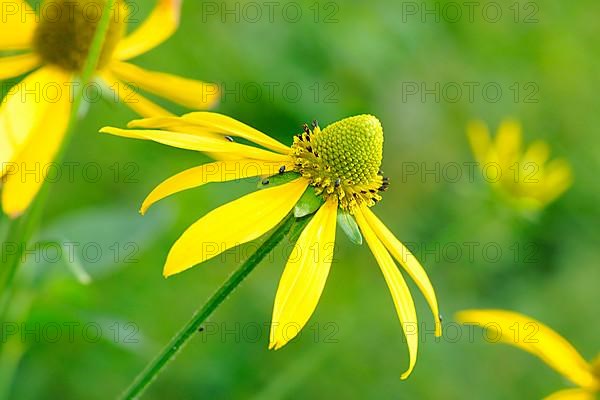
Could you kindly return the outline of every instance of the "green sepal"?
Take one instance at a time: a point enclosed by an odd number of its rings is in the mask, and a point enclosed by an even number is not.
[[[315,193],[314,188],[309,186],[305,191],[301,198],[296,204],[294,210],[294,216],[297,218],[301,218],[313,214],[321,207],[324,202],[321,196],[317,196]]]
[[[286,172],[279,174],[273,175],[258,182],[257,188],[261,189],[266,188],[278,186],[292,181],[302,176],[299,173],[294,171]]]
[[[338,210],[337,219],[338,223],[351,242],[358,245],[363,245],[363,238],[359,228],[355,219],[349,212],[340,209]]]

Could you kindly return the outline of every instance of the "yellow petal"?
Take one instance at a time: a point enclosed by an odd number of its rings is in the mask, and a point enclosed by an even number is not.
[[[290,151],[289,147],[261,132],[245,124],[230,117],[221,114],[208,112],[195,112],[184,115],[182,119],[191,125],[199,128],[203,128],[210,132],[215,132],[234,137],[239,137],[243,138],[277,152],[287,155]]]
[[[596,398],[594,394],[586,390],[582,389],[565,389],[567,390],[562,390],[554,393],[544,398],[544,400],[595,400]]]
[[[20,215],[28,208],[46,179],[48,173],[52,172],[52,162],[61,144],[68,125],[69,115],[71,107],[70,96],[64,94],[57,98],[56,102],[45,101],[45,97],[37,92],[38,100],[33,93],[28,93],[24,101],[20,94],[11,97],[0,114],[1,137],[12,139],[17,138],[16,146],[12,146],[8,153],[13,153],[8,157],[11,162],[2,169],[11,169],[4,177],[5,182],[2,193],[2,204],[4,212],[11,217],[16,217]],[[50,67],[46,67],[33,74],[24,81],[26,90],[31,90],[30,83],[40,82],[38,92],[44,88],[48,83],[69,82],[71,78],[60,70]],[[6,156],[3,150],[2,159]]]
[[[286,164],[244,159],[246,160],[224,161],[220,161],[188,169],[166,180],[154,189],[144,201],[140,212],[143,214],[155,203],[171,195],[181,191],[201,186],[209,183],[218,182],[223,182],[257,176],[273,175],[277,173],[282,165],[286,165],[286,168],[292,168],[290,161]]]
[[[192,134],[202,136],[213,138],[223,138],[223,135],[211,132],[205,128],[195,126],[186,122],[180,117],[173,116],[171,117],[157,117],[147,118],[130,121],[127,125],[128,128],[147,129],[156,129],[182,133]]]
[[[123,60],[129,59],[135,57],[148,51],[159,45],[167,39],[175,32],[179,25],[181,9],[181,0],[158,0],[157,4],[148,18],[142,23],[140,27],[120,41],[114,54],[116,58]]]
[[[105,82],[111,94],[113,94],[118,101],[127,106],[140,115],[146,117],[166,117],[173,116],[173,114],[138,93],[137,89],[119,80],[108,71],[104,69],[100,76]]]
[[[192,109],[205,109],[214,106],[219,97],[219,89],[217,85],[180,77],[166,73],[149,71],[128,63],[115,61],[110,66],[111,70],[117,78],[141,89]]]
[[[276,226],[289,213],[300,198],[308,185],[308,180],[301,178],[289,183],[255,192],[224,205],[210,212],[185,231],[172,247],[167,259],[164,271],[166,277],[179,273],[214,257],[231,248],[258,238]]]
[[[488,162],[488,158],[491,147],[491,138],[487,127],[482,121],[471,121],[467,128],[467,135],[475,158],[480,164],[484,164]]]
[[[368,207],[364,206],[362,212],[366,220],[377,236],[388,250],[415,282],[425,297],[430,307],[434,317],[435,325],[435,332],[436,336],[441,336],[442,332],[441,320],[440,316],[435,292],[429,279],[426,272],[416,258],[407,247],[403,245],[383,223]]]
[[[401,379],[406,379],[411,373],[416,363],[418,348],[418,322],[414,303],[408,287],[401,273],[398,269],[389,253],[369,225],[360,209],[356,209],[355,217],[360,228],[383,274],[392,296],[397,313],[403,330],[406,337],[409,351],[409,368],[402,374]]]
[[[292,252],[281,277],[275,299],[270,334],[270,341],[269,348],[277,350],[285,345],[298,334],[308,321],[316,308],[326,282],[332,261],[335,242],[337,207],[337,201],[331,200],[325,203],[317,212],[301,234]]]
[[[25,0],[0,0],[0,13],[2,20],[0,24],[0,50],[9,50],[26,49],[31,48],[34,34],[37,25],[36,20],[36,13]]]
[[[498,130],[495,140],[495,150],[500,163],[503,168],[503,174],[508,174],[508,168],[513,164],[518,161],[521,150],[522,135],[520,123],[514,120],[509,119],[502,122]]]
[[[151,140],[163,144],[174,147],[190,150],[213,153],[222,153],[236,156],[241,159],[253,159],[266,161],[285,162],[289,160],[289,156],[275,153],[265,150],[249,146],[231,142],[223,138],[213,138],[168,131],[148,130],[126,130],[110,127],[106,127],[99,130],[102,132],[124,137]]]
[[[524,155],[523,154],[522,164],[532,163],[536,167],[541,170],[548,159],[550,153],[550,149],[547,143],[541,140],[537,140],[532,143],[528,148]],[[526,165],[522,165],[521,168],[526,168]]]
[[[562,159],[557,159],[548,163],[545,168],[542,185],[544,191],[541,196],[540,200],[546,204],[552,202],[566,191],[572,185],[573,179],[571,167],[567,161]]]
[[[43,101],[44,97],[41,92],[45,85],[51,83],[61,85],[61,82],[67,82],[70,78],[54,67],[45,67],[29,75],[22,81],[11,88],[1,103],[0,110],[0,166],[14,160],[28,139],[44,122],[47,110],[51,103]],[[53,93],[48,90],[48,94]]]
[[[148,118],[132,121],[128,123],[128,128],[151,128],[189,134],[197,135],[205,137],[223,140],[225,136],[216,133],[212,133],[203,128],[197,127],[185,122],[182,118],[173,116],[174,117],[162,117]],[[209,153],[206,154],[215,160],[224,161],[244,159],[245,158],[238,155],[223,153]]]
[[[502,310],[468,310],[457,313],[456,318],[460,323],[478,325],[491,332],[489,336],[495,339],[522,349],[538,357],[547,364],[572,382],[584,388],[597,388],[598,384],[589,365],[569,342],[550,328],[540,322],[521,314]]]
[[[19,76],[32,70],[38,66],[41,62],[38,56],[33,53],[29,53],[25,54],[5,57],[0,57],[0,80]]]

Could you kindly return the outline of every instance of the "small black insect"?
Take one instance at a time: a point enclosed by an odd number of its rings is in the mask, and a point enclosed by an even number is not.
[[[316,119],[312,121],[312,128],[315,129],[319,126],[318,122]]]
[[[280,167],[279,170],[279,174],[283,174],[286,170],[286,166],[284,165]]]
[[[234,142],[234,139],[230,136],[225,136],[225,139],[230,142]]]
[[[337,180],[336,178],[335,185],[336,188],[340,186],[341,184],[341,180],[339,177]]]
[[[263,185],[268,185],[270,182],[270,180],[268,179],[264,179],[262,182]]]
[[[203,332],[204,331],[204,327],[200,327],[198,330],[198,332]]]

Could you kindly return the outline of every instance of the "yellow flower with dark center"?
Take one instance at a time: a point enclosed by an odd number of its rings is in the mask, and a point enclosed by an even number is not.
[[[549,327],[538,321],[524,315],[509,311],[501,310],[466,310],[456,314],[456,320],[464,324],[477,325],[487,330],[491,340],[508,344],[529,352],[539,358],[579,388],[562,390],[544,398],[548,400],[594,400],[596,395],[600,390],[600,357],[594,363],[588,363],[568,341]]]
[[[401,378],[407,378],[416,363],[418,343],[417,317],[412,297],[402,274],[394,262],[395,258],[423,292],[434,316],[437,336],[441,335],[441,324],[435,292],[424,269],[410,252],[369,209],[381,199],[381,193],[387,189],[388,181],[381,173],[383,130],[378,119],[368,114],[344,119],[321,130],[316,122],[294,138],[293,146],[289,147],[249,126],[223,115],[205,112],[197,112],[178,117],[154,118],[131,121],[129,130],[104,127],[103,132],[125,137],[149,140],[175,147],[209,153],[221,160],[184,171],[168,179],[153,190],[141,206],[142,215],[154,203],[175,193],[213,182],[222,182],[251,177],[261,177],[264,188],[213,210],[188,228],[171,249],[164,268],[164,275],[168,277],[188,269],[238,245],[257,239],[272,229],[292,212],[297,217],[312,216],[299,238],[283,272],[275,299],[270,336],[270,348],[279,349],[291,340],[308,321],[315,309],[324,287],[331,266],[338,223],[356,243],[361,243],[364,236],[380,267],[390,291],[408,343],[410,357],[409,368]],[[237,143],[234,138],[240,138],[257,146]]]
[[[549,161],[550,149],[547,143],[540,140],[534,142],[527,149],[523,150],[521,125],[517,121],[511,120],[505,120],[500,126],[497,134],[493,141],[486,125],[479,121],[472,122],[468,128],[468,136],[475,158],[480,165],[487,180],[517,208],[523,210],[539,210],[553,201],[565,192],[572,185],[572,174],[570,166],[566,160],[560,159]]]
[[[0,176],[3,180],[2,205],[4,212],[13,218],[22,214],[33,200],[48,172],[47,166],[54,159],[66,131],[72,104],[73,91],[86,59],[106,0],[47,0],[39,5],[39,15],[23,0],[0,0],[3,20],[0,26],[0,51],[7,53],[0,60],[0,80],[16,77],[40,67],[9,91],[0,108]],[[218,99],[216,87],[202,82],[142,69],[125,61],[155,48],[174,33],[179,23],[181,0],[159,0],[149,17],[132,33],[125,35],[126,21],[131,15],[124,0],[118,0],[111,11],[110,24],[102,50],[96,73],[97,78],[114,92],[114,96],[143,116],[168,116],[172,114],[139,94],[131,88],[139,88],[190,108],[199,109],[210,107]]]

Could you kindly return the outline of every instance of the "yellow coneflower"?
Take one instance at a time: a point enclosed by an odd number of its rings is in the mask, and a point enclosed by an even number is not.
[[[264,180],[265,188],[213,210],[190,227],[174,244],[166,260],[164,275],[169,276],[184,271],[233,247],[258,238],[273,228],[292,211],[298,217],[314,214],[295,245],[294,257],[290,257],[281,278],[275,299],[270,336],[270,349],[280,349],[299,332],[289,333],[284,330],[291,325],[302,329],[315,309],[325,284],[330,269],[337,222],[359,243],[365,238],[379,265],[389,288],[408,343],[410,356],[409,369],[401,376],[406,379],[415,365],[418,345],[417,318],[413,300],[402,274],[394,262],[394,257],[416,283],[424,295],[434,315],[437,335],[441,335],[441,322],[435,293],[426,273],[418,261],[369,209],[379,201],[389,183],[380,170],[383,148],[383,129],[378,119],[369,115],[354,116],[334,123],[322,130],[315,121],[293,140],[293,145],[289,147],[249,126],[223,115],[205,112],[196,112],[177,118],[154,118],[132,121],[129,126],[132,130],[104,128],[103,132],[125,137],[150,140],[180,148],[212,153],[217,156],[228,156],[227,160],[214,162],[187,170],[170,178],[158,186],[143,202],[141,212],[145,213],[152,204],[175,193],[212,182],[222,182],[251,177],[271,177]],[[254,143],[262,148],[234,142],[235,137]],[[313,207],[295,207],[299,204],[313,204]],[[205,244],[218,244],[218,250]],[[317,199],[313,203],[304,199]]]
[[[593,400],[600,389],[600,357],[594,363],[588,363],[566,339],[539,321],[518,313],[502,310],[467,310],[457,313],[456,318],[460,323],[480,326],[494,334],[494,342],[500,342],[515,346],[536,356],[579,388],[562,390],[548,396],[545,400]]]
[[[500,125],[496,137],[492,140],[490,133],[486,125],[480,121],[475,121],[469,124],[467,132],[471,147],[476,159],[482,168],[487,180],[516,207],[523,210],[539,210],[556,199],[572,185],[572,175],[570,165],[566,160],[560,159],[549,161],[550,149],[547,143],[540,140],[534,141],[524,152],[522,142],[522,127],[516,120],[506,120]]]
[[[19,216],[31,203],[45,178],[46,166],[53,160],[65,134],[73,100],[70,91],[74,86],[73,82],[81,73],[97,26],[106,0],[47,0],[40,5],[39,16],[25,0],[9,1],[2,0],[3,20],[0,26],[0,52],[11,52],[0,58],[0,79],[16,77],[40,67],[11,89],[0,108],[0,163],[2,167],[1,177],[3,181],[2,206],[5,213],[12,217]],[[142,69],[126,61],[156,47],[174,33],[179,23],[181,0],[159,0],[148,19],[129,35],[125,34],[125,21],[130,15],[125,0],[117,0],[110,19],[110,24],[96,71],[97,77],[113,90],[120,100],[142,116],[172,115],[170,113],[132,90],[131,86],[162,96],[172,101],[194,109],[201,109],[211,106],[217,98],[217,87],[202,82]]]

